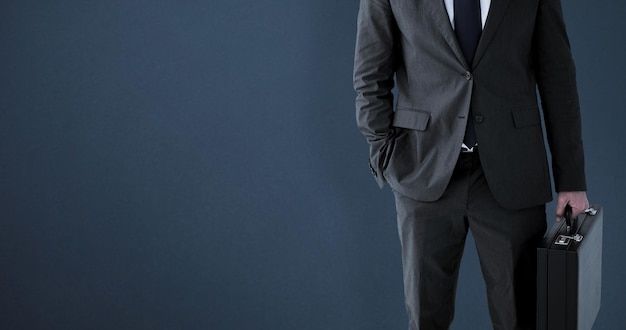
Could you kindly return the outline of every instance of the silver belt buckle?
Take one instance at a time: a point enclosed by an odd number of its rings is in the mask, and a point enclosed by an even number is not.
[[[475,145],[470,148],[468,147],[464,144],[462,144],[461,152],[464,153],[470,153],[474,152]]]

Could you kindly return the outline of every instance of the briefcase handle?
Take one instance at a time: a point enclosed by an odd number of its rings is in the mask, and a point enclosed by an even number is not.
[[[566,235],[572,235],[572,234],[577,232],[577,219],[572,219],[572,208],[568,203],[565,207],[564,211],[564,215],[566,223]],[[597,210],[592,207],[590,207],[583,211],[583,213],[593,216],[597,214]]]
[[[566,223],[566,233],[567,235],[571,235],[572,233],[572,207],[568,204],[566,204],[564,211],[564,215]],[[576,226],[576,223],[574,223],[574,226]]]

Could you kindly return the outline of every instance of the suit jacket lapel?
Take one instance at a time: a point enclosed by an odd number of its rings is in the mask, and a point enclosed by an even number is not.
[[[443,0],[425,0],[429,8],[435,24],[451,49],[459,60],[466,68],[470,68],[466,61],[458,43],[456,36],[450,22]],[[486,23],[477,47],[476,53],[471,68],[474,68],[479,62],[487,49],[489,44],[497,31],[498,27],[504,16],[510,0],[492,0],[491,3]]]
[[[498,27],[504,16],[508,6],[509,0],[491,0],[491,4],[485,26],[478,44],[474,58],[474,62],[472,64],[472,68],[476,67],[482,57],[487,49],[489,44],[497,31]]]
[[[458,42],[445,7],[444,0],[425,0],[425,2],[429,8],[435,24],[451,49],[459,60],[467,68],[469,68]]]

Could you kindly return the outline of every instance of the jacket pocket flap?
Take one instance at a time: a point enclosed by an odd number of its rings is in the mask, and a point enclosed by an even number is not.
[[[420,131],[426,130],[428,123],[430,119],[430,113],[424,111],[416,110],[412,110],[397,108],[394,114],[393,126],[398,127],[412,129]]]
[[[537,106],[528,107],[512,110],[513,121],[516,128],[520,128],[540,125],[541,121],[539,111]]]

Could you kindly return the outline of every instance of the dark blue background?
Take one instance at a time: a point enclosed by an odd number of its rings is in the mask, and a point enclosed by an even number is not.
[[[44,1],[24,0],[0,2],[0,329],[406,329],[399,250],[392,193],[378,190],[367,168],[367,145],[355,126],[351,73],[358,1],[314,0],[224,0]],[[605,205],[605,245],[603,279],[603,306],[596,323],[597,330],[626,327],[624,246],[624,162],[626,158],[624,92],[626,81],[624,33],[626,8],[621,1],[566,0],[564,8],[577,65],[583,113],[590,200]],[[471,240],[462,267],[454,329],[485,329],[490,327],[482,281]]]

